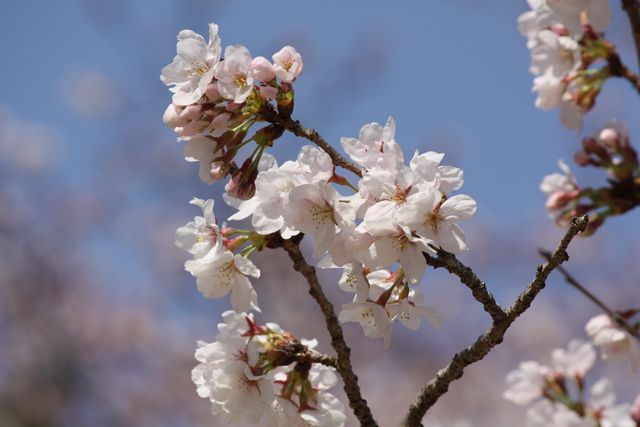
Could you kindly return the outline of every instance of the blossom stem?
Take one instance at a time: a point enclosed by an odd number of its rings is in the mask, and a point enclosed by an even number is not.
[[[309,293],[318,304],[324,316],[328,332],[331,338],[331,343],[337,355],[336,369],[343,379],[344,387],[351,408],[362,426],[377,427],[377,423],[374,419],[366,400],[362,397],[357,375],[354,373],[350,358],[350,349],[345,340],[341,326],[335,313],[333,305],[326,296],[320,285],[315,269],[307,263],[300,249],[299,244],[303,236],[302,234],[287,240],[282,239],[279,234],[275,233],[266,238],[266,246],[272,248],[281,247],[286,251],[293,263],[294,269],[304,276],[309,286]]]
[[[338,166],[350,171],[359,177],[362,177],[362,172],[360,168],[345,158],[323,138],[319,134],[316,130],[304,127],[299,121],[291,119],[290,117],[281,115],[275,110],[271,104],[265,103],[261,111],[261,115],[264,120],[270,123],[279,125],[296,136],[304,138],[312,142],[328,154],[332,160],[334,165]]]
[[[482,359],[497,345],[501,343],[507,330],[519,316],[529,309],[533,301],[545,286],[548,275],[561,264],[569,259],[566,249],[576,235],[586,229],[589,219],[585,216],[580,218],[574,218],[561,241],[548,262],[538,267],[534,279],[524,291],[520,294],[509,308],[505,310],[505,316],[492,322],[490,328],[471,345],[455,355],[447,366],[440,370],[434,378],[422,388],[419,395],[411,405],[405,417],[399,425],[401,427],[415,427],[422,426],[421,421],[428,409],[435,404],[440,397],[447,392],[450,384],[462,376],[466,367]]]
[[[591,292],[587,289],[572,275],[562,266],[558,266],[558,270],[564,277],[566,282],[568,283],[576,289],[607,314],[611,318],[633,336],[640,339],[638,332],[634,330],[622,316],[617,312],[609,307]],[[541,256],[548,260],[550,259],[551,253],[543,249],[538,249]]]
[[[640,3],[636,0],[621,0],[622,7],[628,16],[635,44],[637,58],[639,67],[640,65]]]

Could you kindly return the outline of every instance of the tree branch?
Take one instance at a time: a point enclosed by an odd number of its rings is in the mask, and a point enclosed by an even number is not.
[[[496,301],[493,296],[488,290],[485,283],[479,279],[472,269],[463,264],[452,254],[442,250],[438,250],[438,257],[433,257],[427,253],[423,253],[427,264],[435,268],[444,268],[452,274],[456,275],[460,280],[464,284],[471,290],[473,295],[476,300],[483,304],[484,309],[491,317],[495,321],[500,321],[507,315]]]
[[[482,359],[497,345],[501,343],[507,330],[516,319],[529,308],[534,299],[545,286],[546,280],[549,274],[562,263],[568,260],[567,248],[572,239],[580,232],[585,231],[589,219],[585,216],[580,218],[574,218],[557,248],[547,263],[538,267],[534,280],[529,285],[516,299],[512,305],[505,311],[505,317],[492,323],[491,327],[470,346],[454,355],[450,363],[438,372],[436,376],[422,388],[419,395],[411,405],[405,417],[400,424],[401,427],[415,427],[422,426],[421,421],[427,411],[441,396],[447,392],[450,384],[462,376],[466,367]]]
[[[631,28],[635,46],[638,64],[640,67],[640,3],[636,0],[621,0],[622,6],[626,13],[627,13]]]
[[[361,394],[357,376],[353,370],[350,358],[350,349],[344,338],[342,329],[334,310],[333,306],[325,294],[321,287],[314,268],[307,263],[298,245],[303,235],[299,235],[290,240],[283,240],[277,232],[267,237],[267,248],[283,247],[293,262],[294,268],[304,276],[309,286],[309,293],[319,305],[324,316],[328,332],[331,338],[331,343],[337,355],[336,369],[342,377],[346,394],[353,412],[363,426],[377,427],[377,424],[366,401]]]
[[[635,89],[640,93],[640,76],[631,71],[628,67],[624,65],[618,53],[614,52],[607,57],[607,62],[612,75],[618,77],[623,78],[630,82]],[[635,3],[637,0],[631,0]]]
[[[280,125],[286,130],[299,137],[305,138],[315,144],[328,154],[332,160],[334,165],[338,166],[350,171],[361,178],[363,173],[359,167],[345,158],[323,138],[319,134],[316,130],[306,128],[298,121],[278,114],[271,104],[265,103],[261,111],[261,117],[270,123]]]
[[[558,270],[565,278],[566,282],[570,284],[606,313],[611,318],[630,334],[636,338],[640,339],[639,333],[629,325],[627,321],[617,312],[611,309],[580,283],[562,266],[558,266]],[[539,249],[539,252],[544,258],[549,259],[552,253],[543,249]]]

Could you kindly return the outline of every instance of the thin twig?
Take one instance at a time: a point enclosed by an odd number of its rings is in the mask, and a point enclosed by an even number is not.
[[[558,271],[564,276],[565,280],[601,309],[611,318],[630,334],[635,337],[640,339],[640,334],[632,328],[620,314],[610,308],[580,283],[562,266],[558,266]],[[543,249],[539,249],[539,253],[548,260],[551,255],[549,251]]]
[[[337,355],[336,369],[343,379],[344,389],[352,409],[362,426],[373,427],[377,426],[366,400],[362,397],[357,376],[353,370],[350,357],[350,349],[345,340],[341,326],[335,313],[334,308],[322,289],[314,268],[307,263],[298,245],[302,237],[301,234],[294,239],[284,240],[277,234],[268,235],[267,246],[271,248],[282,247],[286,251],[293,262],[294,268],[304,276],[309,286],[309,292],[319,306],[324,316],[328,332],[331,338],[331,343]]]
[[[437,258],[423,252],[427,264],[435,268],[444,268],[452,274],[456,275],[460,280],[464,284],[471,290],[473,295],[476,300],[483,304],[484,309],[491,317],[495,321],[500,321],[507,315],[495,300],[493,296],[488,290],[485,283],[474,273],[472,269],[463,264],[452,254],[439,249]]]
[[[304,127],[299,121],[278,114],[271,104],[265,103],[261,111],[262,118],[270,123],[280,125],[286,130],[299,137],[305,138],[315,144],[328,154],[332,160],[334,165],[350,171],[356,175],[362,178],[362,172],[360,168],[345,158],[323,138],[319,134],[316,130]]]
[[[427,411],[441,396],[447,392],[450,384],[462,376],[466,367],[480,360],[485,356],[497,345],[501,343],[507,330],[516,319],[529,308],[534,299],[545,286],[546,280],[549,274],[562,263],[568,260],[567,248],[572,239],[579,233],[586,229],[589,219],[585,216],[580,218],[574,218],[560,243],[548,262],[538,267],[534,280],[528,286],[505,312],[506,316],[500,320],[492,322],[492,326],[470,346],[453,356],[451,362],[437,373],[436,377],[422,388],[419,395],[410,407],[400,426],[405,427],[415,427],[422,426],[421,421]]]
[[[635,45],[638,64],[640,67],[640,3],[636,0],[621,0],[622,6],[628,16],[629,20]]]

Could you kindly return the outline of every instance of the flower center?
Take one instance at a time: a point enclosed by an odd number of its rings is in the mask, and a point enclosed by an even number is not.
[[[240,88],[244,89],[248,86],[247,82],[247,78],[246,74],[238,72],[234,74],[232,79],[235,84]]]
[[[288,72],[289,72],[294,63],[293,59],[288,59],[282,63],[283,68]]]
[[[439,211],[435,210],[427,214],[425,217],[424,225],[425,225],[431,228],[434,233],[437,232],[439,225],[442,220],[442,218]]]
[[[333,208],[327,204],[323,205],[318,205],[314,204],[311,209],[311,217],[313,222],[318,225],[324,224],[328,222],[332,222],[336,224]]]
[[[201,77],[207,73],[210,69],[210,67],[205,63],[200,62],[196,62],[192,67],[190,72],[191,76],[197,76]]]

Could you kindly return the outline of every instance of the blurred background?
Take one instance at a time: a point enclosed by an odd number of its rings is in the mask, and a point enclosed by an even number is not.
[[[306,70],[296,84],[296,117],[337,145],[341,136],[356,136],[362,124],[396,117],[397,139],[408,157],[415,149],[446,152],[446,163],[464,168],[466,181],[463,191],[478,200],[478,214],[465,228],[471,250],[461,258],[487,282],[501,303],[508,304],[532,278],[539,260],[537,247],[554,247],[562,233],[546,216],[538,184],[544,175],[556,171],[558,157],[570,161],[582,135],[563,129],[556,112],[544,113],[534,108],[528,50],[516,27],[516,17],[527,9],[526,1],[363,1],[343,2],[172,0],[28,0],[3,3],[0,15],[0,36],[3,54],[0,99],[0,426],[216,426],[207,401],[197,397],[190,378],[196,339],[211,341],[228,301],[203,299],[183,265],[185,254],[173,246],[174,231],[198,212],[186,203],[194,196],[215,199],[218,218],[231,214],[220,198],[224,183],[207,186],[197,179],[197,165],[184,162],[181,145],[161,121],[171,95],[159,79],[160,69],[174,58],[176,32],[188,28],[205,35],[209,21],[219,23],[223,45],[244,43],[254,55],[270,56],[284,45],[294,45],[303,55]],[[395,425],[422,384],[488,326],[488,317],[465,288],[444,272],[429,270],[422,285],[429,305],[439,309],[445,321],[441,331],[425,325],[415,333],[396,325],[390,350],[364,337],[356,323],[344,326],[365,395],[382,427]],[[551,349],[565,346],[572,337],[585,338],[583,326],[598,310],[555,275],[534,305],[508,333],[505,342],[481,362],[469,368],[427,415],[426,425],[511,426],[521,422],[525,411],[501,399],[505,374],[524,359],[548,360]],[[616,309],[639,303],[640,249],[637,212],[608,221],[595,236],[572,244],[569,271]],[[255,256],[263,277],[255,282],[264,315],[257,316],[260,321],[275,321],[299,337],[318,337],[321,351],[331,352],[319,309],[308,297],[303,279],[292,271],[284,253],[272,251]],[[624,81],[609,81],[585,124],[585,136],[615,117],[628,123],[634,142],[640,141],[639,99]],[[630,401],[638,392],[639,375],[631,376],[625,366],[599,363],[592,381],[601,373],[614,379],[620,401]],[[618,9],[608,34],[632,69],[636,67],[627,19]],[[286,135],[272,151],[281,160],[293,158],[305,142]],[[335,286],[338,272],[322,271],[321,278],[337,307],[350,299]],[[579,172],[580,181],[602,183],[603,176]]]

